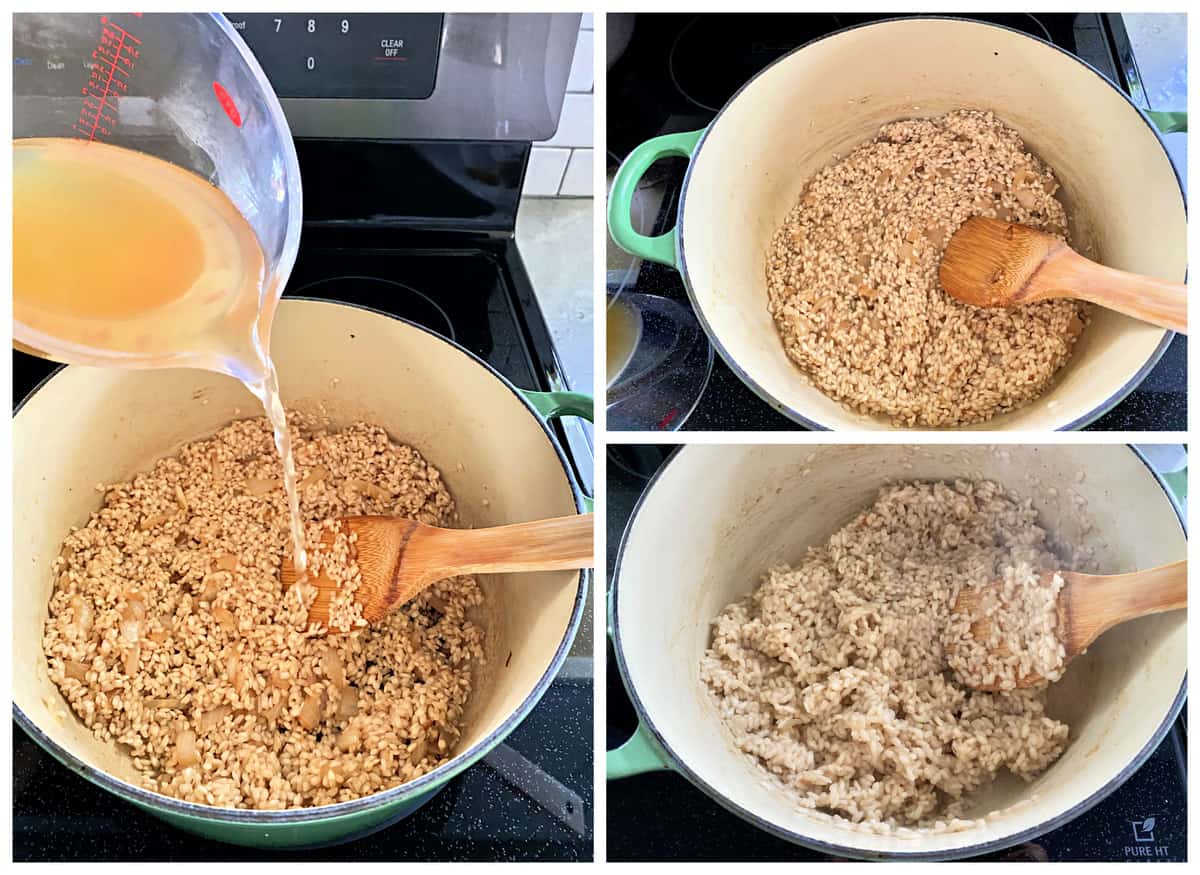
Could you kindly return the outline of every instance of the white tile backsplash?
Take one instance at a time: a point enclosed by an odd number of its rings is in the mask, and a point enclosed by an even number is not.
[[[546,141],[544,145],[571,147],[591,147],[593,142],[593,96],[589,94],[566,94],[564,101],[557,131],[553,137]]]
[[[537,197],[593,197],[593,172],[594,98],[594,16],[585,13],[581,18],[575,51],[557,131],[549,140],[534,142],[522,195]]]
[[[581,30],[577,36],[577,42],[566,91],[580,93],[593,91],[594,66],[593,61],[593,32]]]
[[[591,197],[593,193],[593,149],[577,149],[572,152],[560,185],[559,194],[564,196],[581,197]]]
[[[558,194],[566,167],[571,156],[571,150],[563,148],[552,148],[535,145],[531,151],[522,191],[525,196],[541,196],[552,197]]]

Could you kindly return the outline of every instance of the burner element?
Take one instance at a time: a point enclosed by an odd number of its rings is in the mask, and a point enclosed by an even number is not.
[[[372,307],[394,316],[414,322],[450,340],[456,340],[456,332],[449,316],[441,306],[425,294],[403,283],[370,276],[340,276],[315,281],[295,289],[289,289],[289,296],[326,298],[335,301],[346,301]]]
[[[716,112],[747,82],[763,69],[791,51],[813,40],[846,27],[863,24],[880,16],[836,14],[729,14],[698,14],[680,30],[669,51],[668,70],[672,83],[682,97],[699,109]],[[1053,42],[1050,32],[1038,18],[1029,13],[1000,13],[971,16]]]
[[[832,14],[797,15],[793,14],[702,14],[694,17],[679,33],[669,51],[668,68],[672,83],[684,98],[701,109],[716,112],[748,81],[764,68],[797,47],[842,26],[839,16]]]

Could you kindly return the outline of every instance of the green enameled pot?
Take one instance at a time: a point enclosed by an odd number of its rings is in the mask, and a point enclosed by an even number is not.
[[[899,445],[683,446],[661,467],[640,498],[622,537],[610,594],[610,629],[622,678],[642,721],[630,742],[607,755],[610,780],[654,769],[673,769],[737,816],[778,837],[838,857],[910,859],[962,858],[990,852],[1031,840],[1090,810],[1129,778],[1157,748],[1180,712],[1186,696],[1187,648],[1186,610],[1145,617],[1111,628],[1048,689],[1047,712],[1070,726],[1070,742],[1060,758],[1029,784],[1006,773],[974,796],[966,815],[979,821],[957,832],[871,833],[796,806],[757,763],[738,749],[700,678],[700,661],[711,640],[711,622],[726,605],[749,594],[772,565],[795,562],[863,511],[884,484],[911,479],[990,478],[1034,504],[1041,523],[1061,541],[1094,548],[1099,573],[1117,573],[1149,568],[1187,557],[1183,512],[1186,479],[1160,479],[1136,450],[1122,445],[903,446]]]
[[[628,252],[678,269],[702,327],[731,370],[764,401],[806,428],[835,430],[894,429],[887,418],[855,412],[817,389],[787,356],[767,307],[766,258],[772,238],[813,174],[877,135],[881,126],[898,119],[937,116],[962,107],[991,110],[1018,133],[1031,150],[1055,169],[1071,223],[1072,245],[1109,267],[1181,282],[1187,267],[1186,210],[1182,186],[1156,129],[1177,130],[1186,122],[1180,113],[1146,115],[1102,73],[1052,44],[994,24],[950,18],[915,17],[875,22],[839,31],[804,45],[763,69],[734,95],[705,129],[656,137],[634,148],[617,173],[609,200],[608,225],[614,241]],[[1136,387],[1165,352],[1173,333],[1097,307],[1092,321],[1046,392],[1030,404],[975,425],[971,429],[1044,431],[1082,427],[1112,408]],[[630,207],[641,178],[654,162],[670,155],[688,159],[675,226],[654,238],[638,234],[632,226]]]
[[[49,678],[40,640],[53,584],[50,566],[70,528],[84,524],[100,503],[93,484],[127,479],[190,441],[209,435],[235,418],[261,415],[255,399],[234,379],[198,370],[124,371],[69,366],[53,374],[27,398],[14,417],[13,694],[16,723],[60,762],[113,794],[181,828],[215,840],[265,848],[299,847],[346,840],[406,815],[502,741],[536,705],[564,661],[585,608],[590,572],[567,571],[479,577],[486,596],[479,618],[486,631],[487,666],[479,672],[466,714],[464,735],[453,759],[415,781],[365,798],[316,808],[271,812],[221,809],[189,803],[142,789],[128,760],[98,740],[76,719]],[[591,399],[572,393],[524,393],[466,350],[412,324],[366,309],[321,301],[288,299],[281,304],[272,333],[272,353],[278,366],[285,405],[323,411],[336,429],[361,417],[384,426],[395,440],[414,446],[441,472],[465,524],[484,527],[591,510],[548,419],[560,415],[591,416]]]

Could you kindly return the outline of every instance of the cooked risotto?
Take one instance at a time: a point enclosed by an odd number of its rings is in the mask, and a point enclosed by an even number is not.
[[[265,418],[236,421],[209,439],[195,442],[127,482],[102,486],[103,506],[62,544],[43,642],[52,677],[77,717],[100,739],[128,754],[147,788],[207,805],[262,809],[297,808],[353,799],[415,779],[449,758],[459,740],[474,669],[482,662],[482,630],[469,617],[483,597],[474,578],[440,581],[369,629],[330,638],[306,622],[312,591],[302,582],[283,591],[279,569],[291,550],[281,465]],[[289,412],[308,544],[315,545],[329,520],[348,515],[388,513],[444,526],[455,521],[454,503],[438,472],[411,448],[393,443],[382,428],[360,422],[337,433],[322,431],[297,412]],[[313,559],[348,568],[346,544]]]
[[[1011,309],[983,309],[957,302],[939,287],[938,269],[947,241],[966,219],[979,215],[1031,225],[1066,241],[1068,225],[1054,173],[1026,149],[1018,134],[989,112],[963,109],[938,118],[897,121],[882,127],[877,137],[816,174],[774,236],[767,257],[768,305],[787,354],[821,390],[858,411],[886,416],[903,425],[952,426],[984,421],[1037,399],[1069,357],[1087,318],[1085,305],[1069,300],[1046,301]]]
[[[994,581],[971,581],[970,600],[957,602],[943,638],[948,664],[961,682],[973,688],[1008,690],[1058,680],[1065,669],[1065,649],[1059,637],[1057,602],[1065,581],[1056,570],[1040,574],[1026,563],[1004,569],[1003,577]]]
[[[991,481],[910,482],[884,488],[873,504],[821,545],[811,547],[797,565],[772,568],[751,595],[730,605],[714,620],[712,642],[701,663],[701,675],[735,744],[781,783],[798,805],[873,828],[905,826],[957,828],[975,792],[1004,770],[1030,780],[1055,761],[1067,744],[1068,726],[1045,714],[1045,688],[986,693],[963,688],[948,671],[942,641],[957,590],[967,582],[995,580],[1014,567],[1061,567],[1029,501],[1018,500]]]

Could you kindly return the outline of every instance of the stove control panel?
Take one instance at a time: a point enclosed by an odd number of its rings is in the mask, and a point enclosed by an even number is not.
[[[443,14],[312,13],[278,12],[274,13],[226,13],[226,17],[250,47],[280,98],[424,99],[433,94],[443,27]]]

